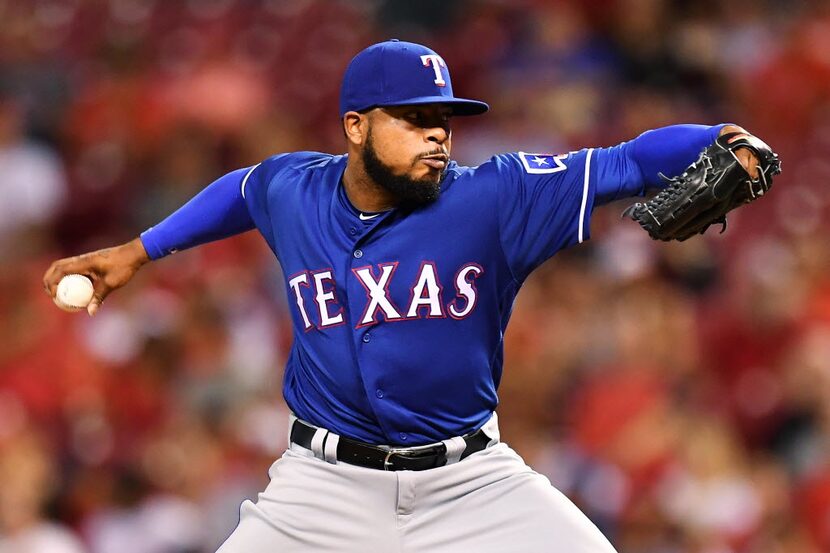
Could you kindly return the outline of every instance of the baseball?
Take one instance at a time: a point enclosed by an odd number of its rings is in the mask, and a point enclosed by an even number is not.
[[[76,274],[70,274],[65,276],[59,281],[54,299],[55,304],[62,309],[69,312],[77,312],[85,309],[92,300],[94,291],[93,285],[90,279],[84,275]]]

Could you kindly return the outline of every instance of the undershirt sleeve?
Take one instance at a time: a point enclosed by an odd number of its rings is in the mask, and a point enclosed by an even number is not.
[[[670,126],[648,131],[632,140],[610,148],[596,149],[598,175],[595,205],[601,205],[621,198],[644,195],[649,188],[662,187],[663,183],[658,174],[662,174],[670,178],[683,172],[691,163],[697,159],[701,151],[715,141],[725,124],[713,126],[684,124]]]
[[[233,171],[219,178],[204,189],[180,208],[161,222],[143,232],[140,238],[151,259],[158,259],[175,252],[209,242],[225,238],[253,229],[255,225],[242,194],[242,184],[253,168],[248,167]]]

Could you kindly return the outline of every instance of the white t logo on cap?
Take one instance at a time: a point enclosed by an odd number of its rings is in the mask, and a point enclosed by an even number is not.
[[[425,67],[429,67],[431,62],[436,77],[434,83],[438,86],[443,87],[447,85],[441,73],[441,67],[447,67],[444,61],[438,54],[432,54],[430,55],[422,55],[420,58],[424,66]]]

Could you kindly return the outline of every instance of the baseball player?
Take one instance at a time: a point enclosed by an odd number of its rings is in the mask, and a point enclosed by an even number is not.
[[[222,553],[319,552],[520,552],[595,553],[615,551],[605,537],[574,505],[500,440],[495,408],[503,361],[502,343],[514,299],[529,273],[558,251],[588,239],[592,211],[599,205],[661,186],[660,175],[678,175],[721,135],[733,140],[755,138],[736,126],[681,125],[652,130],[622,145],[557,154],[520,152],[497,155],[478,167],[463,167],[451,160],[451,117],[484,114],[488,104],[454,96],[446,60],[426,46],[391,39],[363,50],[348,64],[342,85],[340,107],[347,155],[306,152],[283,153],[220,177],[172,215],[127,244],[55,262],[43,278],[50,296],[63,274],[82,273],[92,277],[96,293],[88,312],[93,315],[110,292],[126,284],[143,264],[193,246],[256,228],[282,265],[294,328],[294,339],[285,370],[284,399],[292,411],[289,448],[270,470],[270,483],[255,501],[242,502],[238,527],[218,550]],[[751,147],[736,150],[736,161],[757,180],[760,160]]]

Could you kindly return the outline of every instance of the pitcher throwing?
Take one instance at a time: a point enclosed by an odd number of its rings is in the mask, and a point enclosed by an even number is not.
[[[464,551],[586,553],[614,552],[612,545],[574,505],[500,440],[495,412],[503,362],[503,338],[516,294],[530,273],[558,251],[588,240],[592,210],[605,203],[664,186],[659,175],[682,177],[707,148],[718,142],[739,166],[728,173],[740,190],[763,181],[767,190],[778,161],[762,142],[735,125],[679,125],[653,130],[619,146],[562,153],[506,153],[473,168],[451,161],[451,117],[479,115],[489,110],[486,103],[455,97],[446,60],[422,45],[390,39],[359,52],[345,71],[339,108],[348,153],[340,155],[311,152],[283,153],[220,177],[172,215],[127,244],[55,262],[43,278],[50,296],[63,274],[80,273],[94,280],[93,315],[110,292],[126,284],[143,264],[187,248],[256,228],[282,265],[294,328],[294,341],[285,367],[284,398],[293,414],[289,449],[270,469],[270,483],[256,502],[242,502],[239,525],[218,551],[222,553],[348,552],[458,553]],[[656,219],[648,203],[638,205],[633,215],[652,232],[671,215],[675,187],[695,187],[686,198],[701,198],[703,185],[716,187],[711,170],[702,178],[673,180]],[[694,221],[693,234],[706,230],[707,214],[683,207],[684,217]],[[716,200],[739,205],[745,201],[710,194],[706,209]],[[728,209],[716,209],[708,222],[718,222]],[[690,231],[680,228],[675,237],[685,239]]]

